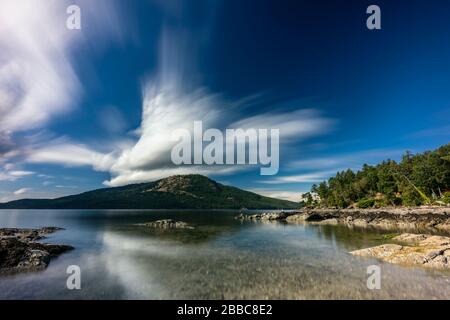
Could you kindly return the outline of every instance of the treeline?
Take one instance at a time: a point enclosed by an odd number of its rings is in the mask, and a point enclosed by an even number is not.
[[[426,204],[450,204],[450,143],[435,150],[413,155],[409,152],[405,153],[400,162],[388,160],[374,166],[365,164],[360,171],[354,172],[350,170],[339,172],[332,178],[317,185],[312,185],[311,194],[304,196],[306,205],[312,206],[345,208],[351,206],[356,206],[361,208],[391,206],[414,206]],[[314,194],[318,195],[319,199],[313,197]]]

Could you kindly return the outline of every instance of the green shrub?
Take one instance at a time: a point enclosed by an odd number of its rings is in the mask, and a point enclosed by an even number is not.
[[[371,198],[366,198],[358,201],[357,206],[360,208],[369,208],[374,206],[375,202],[375,200]]]
[[[406,206],[419,206],[423,204],[423,201],[419,194],[414,189],[410,188],[406,188],[402,194],[401,199],[402,197],[402,204]]]
[[[400,235],[400,233],[390,233],[382,235],[382,239],[385,240],[390,240]]]
[[[376,199],[375,201],[375,205],[373,205],[377,208],[381,208],[385,207],[390,206],[393,204],[386,199]]]
[[[442,201],[448,204],[450,204],[450,191],[446,191],[448,192],[445,192],[443,196]]]

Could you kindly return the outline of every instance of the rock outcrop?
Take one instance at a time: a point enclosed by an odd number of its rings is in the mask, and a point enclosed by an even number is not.
[[[143,224],[144,226],[153,228],[166,229],[194,229],[194,227],[185,222],[180,221],[176,221],[172,219],[162,219],[164,220],[160,220],[148,222]]]
[[[310,212],[306,211],[308,212],[296,213],[291,215],[286,218],[286,222],[291,223],[299,223],[303,222],[316,223],[324,223],[334,224],[338,223],[338,220],[335,215],[326,213],[325,214],[321,214],[314,212]]]
[[[48,234],[62,229],[53,227],[47,227],[39,229],[22,229],[12,228],[0,229],[0,274],[6,274],[31,271],[39,271],[45,269],[49,264],[51,259],[69,250],[74,248],[67,245],[53,244],[49,244],[34,242],[42,239]]]
[[[417,266],[442,269],[450,269],[450,237],[431,235],[405,233],[391,239],[399,243],[386,244],[369,248],[357,250],[350,253],[356,256],[377,258],[390,263],[412,266]]]
[[[450,231],[450,208],[445,208],[426,207],[424,208],[396,208],[374,209],[306,209],[298,211],[284,212],[276,212],[248,215],[240,215],[235,218],[246,220],[282,221],[289,223],[303,223],[305,222],[319,224],[343,224],[364,227],[370,226],[388,229],[434,229],[446,231]]]
[[[295,213],[291,212],[286,212],[283,211],[279,212],[275,212],[261,213],[249,215],[245,215],[241,213],[241,214],[235,217],[236,219],[243,220],[255,220],[270,221],[281,220],[285,220],[291,215]]]

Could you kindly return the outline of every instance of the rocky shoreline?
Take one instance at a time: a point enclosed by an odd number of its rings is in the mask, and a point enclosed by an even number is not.
[[[362,257],[375,258],[391,263],[409,266],[416,266],[439,269],[450,269],[450,237],[426,234],[430,231],[439,231],[445,233],[450,233],[450,207],[421,207],[419,208],[393,208],[371,209],[305,209],[298,211],[261,213],[249,215],[240,214],[236,219],[254,221],[291,223],[296,224],[302,223],[317,224],[339,224],[348,226],[369,227],[391,230],[402,230],[409,229],[420,230],[419,234],[403,233],[391,239],[392,243],[382,245],[349,252],[353,255]]]
[[[376,258],[391,263],[409,266],[417,266],[429,268],[444,269],[450,269],[450,237],[431,235],[405,233],[391,239],[397,242],[349,252],[353,255],[370,258]]]
[[[303,222],[326,224],[343,224],[351,226],[355,226],[366,227],[370,226],[388,229],[432,229],[450,232],[450,207],[420,207],[418,208],[393,208],[371,209],[305,209],[297,211],[286,211],[263,213],[248,215],[241,214],[235,218],[242,220],[280,221],[287,223],[305,223]]]
[[[37,229],[0,228],[0,275],[5,274],[12,274],[20,272],[40,271],[46,269],[51,259],[56,257],[67,251],[74,249],[73,247],[67,245],[55,244],[48,244],[35,242],[44,238],[49,234],[63,229],[54,227],[46,227]]]

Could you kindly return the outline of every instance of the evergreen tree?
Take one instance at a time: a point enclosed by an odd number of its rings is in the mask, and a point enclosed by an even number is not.
[[[333,177],[312,187],[311,191],[319,195],[321,206],[344,208],[357,203],[365,206],[369,205],[386,206],[404,205],[409,206],[425,204],[435,202],[448,202],[450,187],[450,143],[436,150],[414,155],[407,150],[399,163],[392,160],[386,160],[375,166],[364,164],[361,170],[356,173],[349,169],[338,173]]]

